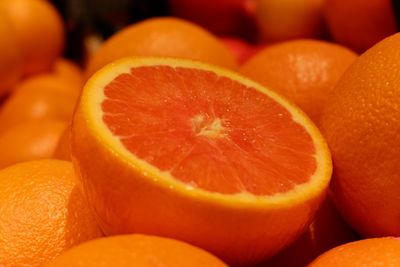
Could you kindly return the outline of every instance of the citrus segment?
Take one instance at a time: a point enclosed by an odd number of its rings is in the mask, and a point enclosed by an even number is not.
[[[289,112],[267,95],[226,77],[221,77],[210,71],[189,69],[183,67],[154,66],[132,68],[129,74],[120,74],[105,87],[105,99],[102,104],[103,120],[114,135],[119,137],[124,147],[141,159],[187,184],[213,192],[228,193],[248,192],[259,195],[270,195],[291,190],[295,185],[307,182],[316,169],[315,150],[311,136],[300,124],[293,121]],[[288,164],[296,161],[298,165]]]
[[[153,58],[129,58],[112,63],[94,75],[85,86],[72,123],[71,146],[73,161],[82,179],[89,201],[93,205],[105,232],[109,234],[138,232],[177,238],[206,249],[232,263],[248,264],[272,255],[296,238],[307,225],[324,196],[331,173],[330,156],[325,142],[315,126],[300,110],[276,94],[235,73],[201,63],[186,60]],[[290,219],[292,224],[283,224]]]

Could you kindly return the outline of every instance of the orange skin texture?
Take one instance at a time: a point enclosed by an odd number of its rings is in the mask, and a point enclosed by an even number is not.
[[[322,110],[325,105],[330,99],[334,89],[335,84],[344,72],[355,60],[357,56],[354,52],[342,46],[326,42],[308,39],[289,41],[266,47],[242,65],[239,71],[241,73],[286,97],[297,105],[317,124],[318,124]]]
[[[120,267],[128,267],[132,266],[149,267],[159,266],[168,267],[229,267],[211,254],[203,250],[180,241],[161,237],[135,234],[133,235],[115,236],[93,240],[77,246],[62,254],[53,261],[46,265],[46,267],[77,267],[81,266],[90,267],[105,267],[109,266]]]
[[[23,67],[23,74],[30,75],[49,70],[54,61],[61,55],[64,45],[64,27],[61,16],[49,1],[35,0],[15,0],[11,1],[1,1],[0,8],[9,19],[16,36],[18,45],[22,53]]]
[[[70,138],[70,134],[71,130],[69,125],[68,127],[65,128],[60,137],[54,152],[53,154],[53,158],[64,160],[71,161],[71,157]]]
[[[399,238],[387,237],[382,238],[378,238],[366,239],[346,244],[335,248],[325,253],[312,262],[308,267],[331,267],[335,266],[352,267],[381,267],[379,266],[391,267],[400,266],[400,242]]]
[[[340,0],[326,0],[325,3],[324,11],[326,19],[330,32],[336,41],[361,53],[386,37],[393,34],[397,31],[396,21],[391,2],[391,0],[371,0],[367,1],[361,0],[354,0],[350,1]]]
[[[18,81],[22,74],[22,62],[21,53],[19,49],[17,44],[17,40],[15,34],[11,28],[10,23],[4,15],[0,9],[0,36],[2,36],[0,43],[0,98],[9,92],[14,86]]]
[[[152,18],[129,26],[118,32],[108,39],[90,59],[86,71],[86,77],[88,77],[103,66],[119,58],[130,56],[152,56],[177,57],[202,61],[231,69],[237,68],[237,63],[233,55],[218,39],[218,38],[199,26],[185,20],[174,18]]]
[[[398,89],[400,85],[400,52],[398,48],[400,44],[400,34],[395,34],[379,43],[360,56],[358,60],[350,67],[337,84],[334,95],[327,105],[321,119],[321,130],[326,138],[332,154],[334,165],[334,172],[331,187],[333,197],[339,209],[347,221],[359,232],[366,237],[394,235],[400,235],[400,166],[399,162],[400,154],[400,141],[398,133],[400,122],[398,114],[400,110],[399,106],[400,94]]]
[[[282,41],[291,39],[306,38],[316,38],[322,36],[325,31],[325,27],[323,15],[323,8],[324,0],[255,0],[255,13],[259,26],[261,34],[261,38],[266,41]]]
[[[65,80],[65,78],[61,78],[51,74],[42,74],[27,79],[18,84],[15,88],[13,93],[3,104],[0,110],[0,132],[22,122],[34,119],[50,118],[68,121],[71,119],[74,107],[79,96],[80,88],[77,84]]]
[[[1,149],[0,154],[0,169],[11,165],[20,162],[37,159],[50,158],[53,154],[62,133],[66,127],[66,123],[58,120],[50,120],[36,120],[16,125],[1,133],[0,134],[0,145]]]
[[[40,160],[17,164],[1,170],[0,175],[0,265],[5,267],[18,266],[40,266],[51,260],[70,247],[91,239],[102,236],[101,232],[93,218],[74,173],[71,163],[57,160]]]
[[[323,203],[317,212],[312,223],[310,225],[306,231],[300,238],[283,251],[264,264],[260,265],[259,267],[265,266],[272,267],[290,266],[291,267],[304,267],[321,254],[337,246],[359,239],[358,235],[355,233],[343,219],[335,207],[329,196]]]

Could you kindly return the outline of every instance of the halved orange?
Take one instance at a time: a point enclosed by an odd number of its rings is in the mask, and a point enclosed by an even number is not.
[[[249,264],[273,255],[291,242],[304,230],[324,197],[331,175],[331,159],[326,143],[314,124],[296,107],[272,91],[233,72],[194,61],[160,58],[127,58],[112,63],[95,74],[85,85],[72,125],[71,147],[74,163],[82,179],[87,196],[97,215],[103,229],[107,234],[142,233],[175,238],[206,249],[230,263],[239,264]]]

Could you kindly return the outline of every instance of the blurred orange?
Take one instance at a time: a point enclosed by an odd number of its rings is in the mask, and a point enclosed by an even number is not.
[[[52,118],[69,121],[72,115],[74,107],[80,92],[81,87],[72,82],[68,82],[64,78],[49,74],[43,74],[26,79],[16,86],[12,95],[5,101],[0,110],[0,132],[12,126],[31,119]]]
[[[324,22],[323,11],[324,0],[255,0],[256,4],[256,16],[259,26],[261,34],[261,38],[266,41],[281,41],[300,38],[315,38],[320,37],[326,32],[326,26]]]
[[[22,62],[21,53],[19,49],[17,44],[17,40],[15,34],[11,28],[10,23],[4,15],[0,10],[0,70],[0,98],[10,91],[17,82],[20,77],[22,73]]]
[[[51,260],[67,249],[80,243],[102,236],[101,232],[93,216],[79,185],[71,163],[58,160],[38,160],[17,164],[1,170],[0,172],[0,267],[39,267]]]
[[[69,125],[68,127],[64,128],[66,129],[62,132],[61,137],[60,137],[54,152],[53,154],[53,158],[64,160],[71,161],[71,157],[70,140],[70,132],[71,130]]]
[[[353,0],[349,1],[345,0],[325,0],[325,15],[331,33],[336,41],[351,48],[360,53],[371,47],[371,46],[397,31],[396,21],[391,0]]]
[[[46,158],[50,158],[53,154],[62,132],[66,128],[66,123],[58,120],[34,120],[14,126],[5,131],[0,134],[0,169],[11,165],[20,162],[37,159]]]
[[[83,70],[77,64],[70,60],[65,58],[58,58],[54,63],[51,69],[51,73],[57,76],[61,77],[70,82],[76,83],[78,86],[82,86],[84,81],[83,74]]]
[[[242,64],[264,47],[266,45],[254,45],[249,43],[243,39],[231,36],[224,36],[220,37],[221,42],[225,44],[231,51],[235,56],[239,64]]]
[[[232,69],[237,68],[237,63],[233,55],[229,49],[223,45],[219,39],[209,32],[197,25],[185,20],[169,17],[151,18],[129,26],[118,32],[108,39],[90,59],[86,71],[86,77],[88,77],[103,66],[119,58],[130,56],[150,56],[177,57],[202,61],[213,64]]]
[[[54,61],[61,55],[64,45],[64,28],[61,16],[49,1],[37,0],[13,0],[11,1],[0,1],[0,10],[9,18],[12,28],[16,35],[18,45],[21,50],[23,62],[23,73],[27,75],[49,70]]]
[[[174,0],[169,0],[170,6],[171,14],[178,17],[189,20],[201,26],[218,35],[233,35],[251,39],[256,35],[257,29],[254,17],[254,0]]]

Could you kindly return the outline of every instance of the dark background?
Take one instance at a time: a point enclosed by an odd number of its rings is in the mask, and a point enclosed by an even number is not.
[[[66,24],[67,46],[64,53],[66,57],[78,62],[81,62],[84,55],[84,41],[87,36],[94,35],[98,36],[104,40],[123,27],[130,24],[150,17],[159,16],[165,16],[169,14],[169,8],[167,0],[75,0],[54,0],[52,1],[62,15]]]

